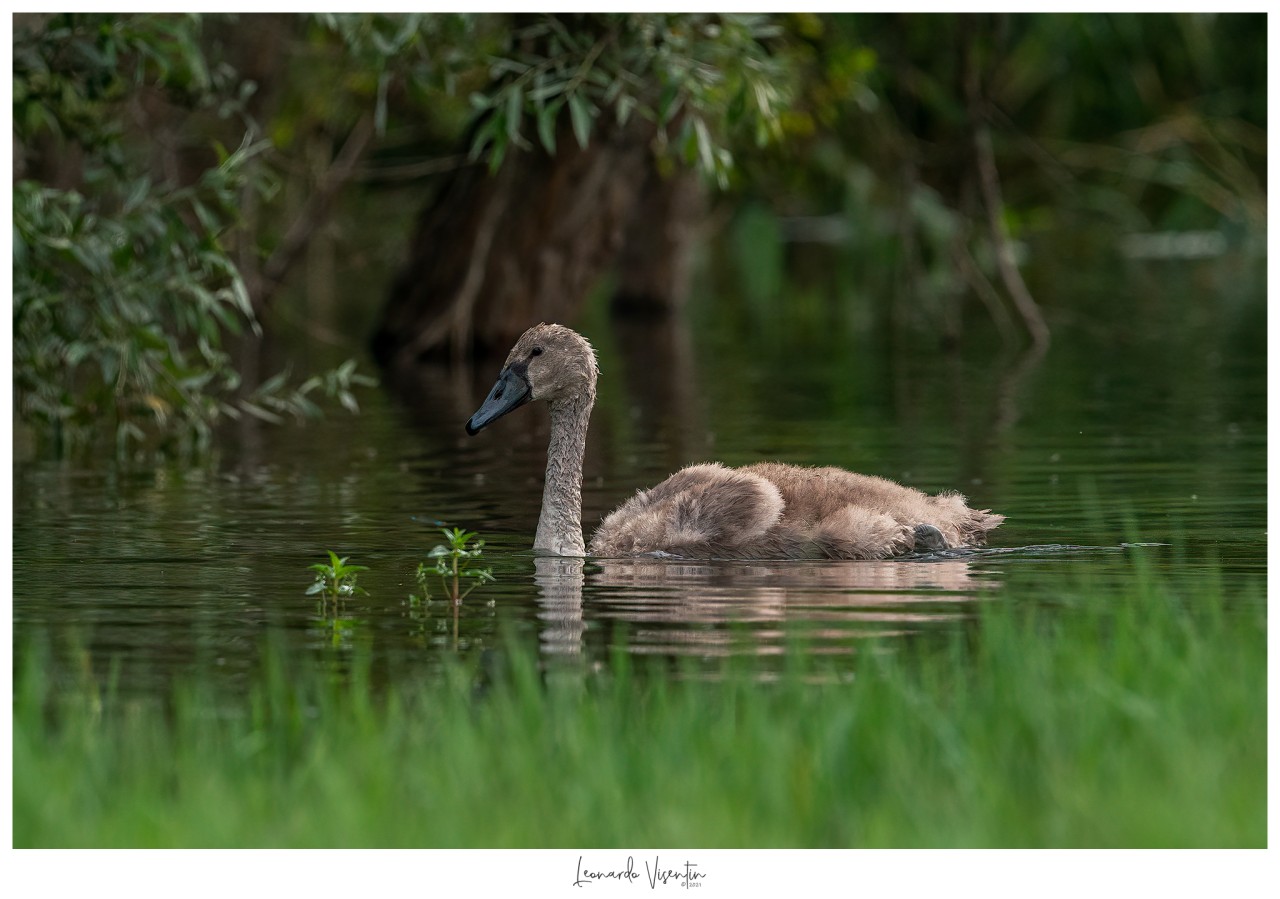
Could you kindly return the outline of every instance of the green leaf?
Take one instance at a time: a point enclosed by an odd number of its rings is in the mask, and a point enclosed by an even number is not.
[[[730,102],[726,112],[726,122],[730,128],[736,127],[742,120],[746,112],[746,86],[742,85],[734,94]]]
[[[519,86],[514,84],[507,87],[506,108],[506,134],[513,143],[519,138],[523,115],[523,93]]]
[[[500,124],[496,115],[489,115],[480,126],[473,137],[472,144],[468,154],[469,161],[477,161],[487,146],[493,142]]]
[[[591,128],[591,119],[595,109],[580,93],[576,92],[568,96],[568,102],[572,126],[575,137],[580,147],[584,149],[588,146]]]
[[[263,396],[271,395],[282,389],[288,376],[288,371],[284,370],[269,378],[258,387],[256,393]]]
[[[692,120],[695,134],[700,168],[707,174],[715,174],[714,148],[705,121],[699,117]]]
[[[667,85],[660,96],[658,107],[658,123],[664,125],[671,122],[681,105],[681,98],[677,85],[673,83]]]
[[[624,94],[619,99],[615,107],[617,123],[621,126],[626,124],[637,104],[637,100],[631,94]]]
[[[529,90],[528,94],[530,98],[536,102],[544,101],[550,98],[562,94],[568,81],[558,78],[553,79],[540,76],[535,82],[535,86]]]
[[[536,121],[540,143],[549,154],[554,154],[556,147],[555,131],[559,113],[564,104],[564,99],[559,99],[547,105],[538,111]]]
[[[125,214],[129,214],[138,208],[147,197],[151,186],[149,178],[143,177],[136,180],[131,186],[128,194],[125,199],[122,210]]]
[[[499,112],[494,115],[493,120],[494,124],[492,142],[490,150],[488,169],[491,174],[497,172],[504,159],[507,146],[509,142],[509,136],[505,129],[505,112]]]
[[[376,133],[383,136],[386,132],[387,118],[387,92],[390,81],[390,72],[385,70],[379,73],[376,96],[374,124]]]
[[[284,421],[281,417],[248,400],[243,400],[239,402],[239,408],[254,417],[273,424],[279,424]]]

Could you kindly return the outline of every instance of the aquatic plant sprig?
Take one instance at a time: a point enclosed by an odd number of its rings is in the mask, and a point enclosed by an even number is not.
[[[308,568],[316,573],[316,580],[306,591],[306,595],[322,594],[326,597],[336,600],[355,595],[367,595],[366,591],[357,585],[357,574],[368,570],[367,566],[346,564],[349,557],[338,557],[333,551],[327,550],[331,564],[315,563]]]
[[[478,538],[477,533],[458,528],[441,528],[449,543],[436,545],[428,554],[428,559],[435,559],[434,570],[440,578],[443,587],[456,606],[480,584],[495,581],[491,568],[472,567],[474,562],[482,555],[484,541]],[[419,565],[418,579],[425,589],[425,565]],[[472,579],[473,583],[463,591],[460,586],[463,579]]]
[[[432,601],[430,596],[429,577],[435,569],[420,561],[415,572],[415,581],[421,591],[421,595],[410,593],[408,599],[411,610],[416,610],[421,606],[429,606]]]

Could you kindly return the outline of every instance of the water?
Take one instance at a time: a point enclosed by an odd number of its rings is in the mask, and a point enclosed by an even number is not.
[[[429,676],[451,654],[501,651],[505,639],[537,646],[548,664],[608,665],[613,651],[704,661],[737,654],[768,673],[799,637],[811,651],[854,657],[871,635],[919,642],[972,625],[977,603],[1033,598],[1050,602],[1082,571],[1121,599],[1131,584],[1134,555],[1176,582],[1217,567],[1230,594],[1265,577],[1265,338],[1261,279],[1230,280],[1218,263],[1133,269],[1036,288],[1054,323],[1054,345],[1043,358],[1018,357],[979,327],[953,352],[885,324],[850,322],[845,300],[829,297],[779,317],[736,306],[729,297],[695,302],[681,325],[614,325],[597,315],[580,326],[600,350],[603,376],[584,469],[584,522],[588,530],[619,502],[687,463],[717,459],[731,465],[767,459],[836,465],[900,480],[931,492],[952,487],[1008,517],[987,552],[878,563],[738,563],[645,559],[599,563],[535,558],[530,549],[540,501],[548,418],[536,405],[519,410],[472,439],[461,428],[494,380],[498,361],[479,363],[469,372],[430,367],[395,392],[367,392],[359,419],[341,413],[301,429],[246,425],[199,465],[18,459],[14,466],[14,626],[18,649],[33,635],[51,635],[67,663],[115,673],[122,690],[150,693],[193,671],[238,686],[253,677],[268,642],[337,669],[367,650],[381,678]],[[497,582],[475,591],[455,616],[438,588],[430,606],[411,606],[415,567],[440,539],[436,521],[480,531]],[[367,592],[329,611],[304,593],[327,548],[371,569],[359,577]]]

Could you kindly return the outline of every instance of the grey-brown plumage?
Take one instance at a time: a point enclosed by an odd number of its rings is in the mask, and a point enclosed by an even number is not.
[[[591,554],[606,557],[628,556],[661,551],[691,558],[762,559],[802,558],[881,559],[921,549],[961,548],[982,545],[987,532],[999,525],[1005,516],[967,507],[965,497],[951,491],[932,496],[894,482],[830,467],[803,467],[771,462],[732,469],[714,462],[689,466],[648,490],[640,491],[603,519],[590,544]],[[542,510],[533,548],[561,555],[585,554],[581,525],[581,479],[587,427],[595,396],[597,365],[590,343],[568,327],[541,323],[525,332],[514,346],[492,391],[466,426],[471,434],[531,399],[548,401],[551,412],[551,435]]]

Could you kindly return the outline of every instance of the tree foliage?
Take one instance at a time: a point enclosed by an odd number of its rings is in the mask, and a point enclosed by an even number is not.
[[[246,191],[270,192],[268,180],[251,178],[250,163],[267,145],[247,141],[232,153],[217,146],[218,160],[188,185],[151,177],[146,156],[123,135],[128,104],[141,92],[156,89],[189,108],[212,109],[220,118],[243,116],[243,100],[251,91],[224,65],[209,66],[200,47],[198,17],[57,17],[43,28],[27,31],[15,43],[15,134],[22,146],[50,155],[73,155],[79,163],[71,188],[20,178],[14,188],[14,354],[17,409],[22,418],[41,427],[64,447],[88,444],[112,434],[121,450],[152,437],[163,442],[203,443],[218,420],[248,414],[270,421],[319,414],[313,398],[324,391],[354,409],[353,385],[368,382],[349,365],[290,388],[281,374],[259,385],[245,385],[224,344],[224,336],[259,330],[241,274],[226,245]]]
[[[797,76],[804,85],[783,120],[789,138],[767,157],[753,156],[750,177],[754,193],[800,199],[810,211],[841,202],[875,202],[859,185],[875,182],[880,200],[906,183],[923,186],[953,203],[961,193],[975,126],[989,127],[1006,195],[1006,213],[1014,223],[1051,228],[1074,216],[1127,229],[1212,228],[1224,221],[1259,226],[1265,217],[1265,30],[1262,16],[1233,14],[1092,14],[798,15],[786,19]]]
[[[574,140],[586,148],[598,120],[608,115],[620,126],[636,115],[657,125],[657,152],[670,152],[727,188],[733,166],[731,142],[745,132],[757,146],[781,136],[781,114],[789,98],[786,60],[769,51],[783,33],[768,15],[660,14],[602,14],[582,17],[573,30],[563,16],[543,15],[513,29],[504,52],[489,61],[494,88],[470,95],[473,107],[487,114],[472,138],[472,157],[487,151],[491,170],[500,166],[509,147],[531,150],[535,139],[547,153],[555,153],[559,120],[567,113]]]
[[[469,157],[498,170],[511,149],[556,151],[561,123],[567,121],[573,138],[583,148],[606,120],[621,125],[638,116],[658,126],[657,152],[694,167],[725,187],[733,168],[732,145],[744,139],[757,146],[782,136],[781,118],[795,85],[784,32],[771,15],[617,13],[504,15],[445,13],[441,14],[321,14],[314,19],[323,32],[315,37],[337,36],[343,49],[341,64],[374,100],[379,131],[388,129],[392,96],[402,94],[401,116],[421,115],[424,105],[440,96],[465,97],[474,120],[469,139]]]
[[[15,146],[14,261],[15,386],[18,414],[49,433],[79,442],[112,432],[125,445],[145,434],[199,440],[228,415],[311,415],[316,395],[327,391],[350,407],[359,377],[349,365],[292,389],[278,376],[257,388],[242,383],[224,342],[258,327],[264,282],[280,280],[338,196],[365,181],[414,178],[473,163],[499,170],[517,153],[551,153],[609,138],[628,123],[645,122],[659,170],[691,166],[739,200],[792,219],[841,218],[851,242],[871,242],[876,259],[900,253],[909,267],[935,266],[954,292],[958,267],[975,273],[985,255],[969,224],[978,220],[976,147],[985,148],[1001,182],[999,227],[1018,239],[1073,218],[1130,231],[1265,225],[1265,19],[1246,15],[887,15],[596,13],[321,14],[309,15],[25,15],[15,22],[13,101]],[[296,196],[325,199],[298,209]]]

